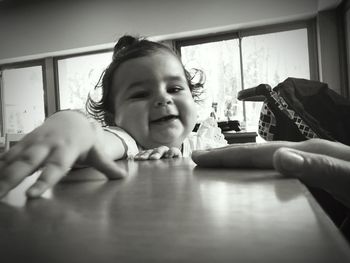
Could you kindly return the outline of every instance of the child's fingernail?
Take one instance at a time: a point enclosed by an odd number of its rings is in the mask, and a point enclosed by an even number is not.
[[[283,171],[291,173],[297,173],[302,171],[304,164],[304,158],[300,155],[292,151],[286,151],[282,153],[280,157],[281,163],[280,163],[283,170]]]
[[[36,185],[28,189],[26,195],[27,193],[27,196],[31,198],[35,198],[40,197],[40,195],[44,192],[45,188],[43,185]]]
[[[160,156],[160,153],[153,153],[150,155],[150,159],[151,158],[153,159],[160,158],[161,154]]]
[[[138,160],[139,158],[140,160],[142,156],[143,155],[139,153],[135,155],[134,158],[134,159]]]

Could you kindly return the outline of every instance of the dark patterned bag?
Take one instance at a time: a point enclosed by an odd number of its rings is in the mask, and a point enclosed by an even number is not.
[[[259,133],[264,139],[269,141],[274,140],[300,141],[312,138],[319,138],[341,142],[350,146],[350,102],[329,88],[327,84],[321,82],[294,78],[287,78],[285,81],[279,84],[273,89],[267,84],[262,84],[256,87],[240,91],[238,95],[238,100],[253,101],[264,101],[259,122]],[[350,210],[341,203],[332,197],[328,192],[312,187],[308,187],[310,191],[323,208],[350,241]]]
[[[312,138],[319,138],[341,142],[350,146],[350,101],[328,88],[327,84],[322,82],[293,78],[287,78],[285,81],[279,84],[273,89],[267,84],[262,84],[256,87],[240,91],[238,95],[238,100],[253,101],[264,101],[259,122],[259,131],[260,136],[269,141],[274,140],[300,141]]]

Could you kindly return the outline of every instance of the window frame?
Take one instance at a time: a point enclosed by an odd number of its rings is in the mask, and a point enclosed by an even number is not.
[[[47,66],[45,60],[46,59],[37,59],[35,60],[31,60],[20,62],[16,62],[4,64],[0,65],[0,105],[1,127],[0,134],[1,132],[1,137],[5,137],[6,125],[6,121],[5,123],[6,118],[5,114],[6,114],[4,98],[4,87],[2,75],[4,70],[17,69],[32,67],[36,66],[40,66],[42,70],[43,87],[44,103],[44,110],[45,118],[47,117],[49,112],[48,108],[49,102],[48,104],[49,99],[47,95],[48,91],[47,89],[48,85],[47,80],[47,74],[46,70]]]
[[[102,53],[113,52],[114,48],[105,48],[107,49],[102,49],[100,50],[83,52],[71,54],[67,55],[57,56],[53,58],[54,71],[55,87],[55,97],[56,111],[60,110],[60,90],[59,75],[59,71],[58,67],[59,60],[62,60],[77,57],[100,54]]]
[[[310,80],[320,80],[319,73],[317,47],[317,37],[316,18],[311,19],[298,21],[294,22],[282,23],[264,26],[253,27],[244,29],[240,29],[233,31],[229,31],[202,35],[183,38],[175,39],[173,40],[175,44],[173,45],[176,47],[176,51],[181,57],[181,47],[219,41],[234,39],[239,39],[244,37],[267,34],[271,33],[275,33],[292,30],[303,29],[307,29],[308,41],[309,60]]]
[[[310,79],[320,81],[318,56],[317,37],[317,22],[315,17],[311,19],[303,20],[291,22],[268,25],[235,30],[231,31],[208,34],[176,39],[173,40],[176,51],[181,57],[181,47],[202,44],[219,41],[238,39],[239,43],[240,62],[241,90],[245,89],[245,86],[243,72],[243,64],[241,42],[244,37],[262,35],[272,33],[284,32],[292,30],[305,29],[307,30],[309,60]],[[243,119],[246,120],[246,108],[244,100],[243,103]]]

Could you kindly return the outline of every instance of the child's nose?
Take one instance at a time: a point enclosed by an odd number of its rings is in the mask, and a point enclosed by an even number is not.
[[[156,107],[164,107],[173,103],[172,99],[168,96],[160,96],[155,100],[154,105]]]

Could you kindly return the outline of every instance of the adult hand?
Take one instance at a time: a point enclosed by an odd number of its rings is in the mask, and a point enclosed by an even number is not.
[[[340,143],[319,139],[312,139],[301,142],[294,142],[278,141],[261,144],[246,144],[230,145],[226,147],[203,151],[194,152],[192,156],[193,160],[200,166],[210,167],[247,168],[274,168],[283,174],[288,176],[297,177],[306,184],[326,190],[350,208],[350,147]]]
[[[7,152],[0,157],[0,198],[1,198],[20,183],[28,176],[38,170],[43,170],[38,179],[27,191],[28,197],[38,197],[48,189],[57,183],[71,168],[78,161],[96,168],[103,173],[109,178],[119,178],[124,176],[123,172],[111,159],[107,157],[99,143],[98,132],[82,114],[75,112],[64,112],[60,112],[47,119],[44,124],[27,135],[19,142]]]

